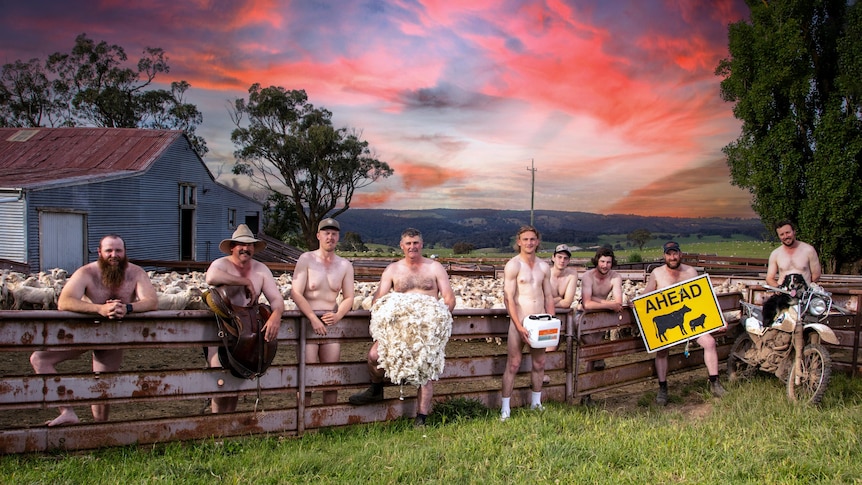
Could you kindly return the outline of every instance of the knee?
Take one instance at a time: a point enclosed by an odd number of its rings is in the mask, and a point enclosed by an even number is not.
[[[30,357],[29,360],[32,367],[36,373],[43,373],[43,365],[41,356],[37,352],[33,352]]]
[[[507,370],[512,373],[517,373],[520,367],[521,363],[521,355],[514,357],[510,356],[507,360]]]
[[[532,365],[534,370],[544,370],[545,368],[546,361],[543,355],[542,357],[538,358],[534,358],[532,361]]]
[[[706,351],[714,351],[716,348],[716,344],[715,339],[710,335],[708,334],[698,339],[698,344]]]

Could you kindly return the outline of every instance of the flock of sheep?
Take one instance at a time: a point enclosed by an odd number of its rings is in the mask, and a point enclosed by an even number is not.
[[[17,310],[24,309],[56,309],[58,296],[69,274],[62,269],[28,275],[7,270],[2,271],[2,293],[0,297],[0,308]],[[202,293],[207,288],[204,272],[179,273],[175,272],[165,273],[148,272],[159,299],[158,310],[198,310],[207,308],[202,299]],[[453,275],[450,279],[456,298],[456,309],[503,309],[503,280],[499,278],[478,278]],[[371,309],[371,300],[377,286],[377,282],[355,282],[354,310]],[[284,299],[286,310],[295,310],[296,306],[290,298],[291,274],[282,274],[275,279]],[[645,283],[625,280],[623,284],[623,300],[626,304],[643,290]],[[716,294],[744,290],[744,283],[733,285],[720,285],[715,287]],[[580,289],[579,285],[575,301],[579,301]]]

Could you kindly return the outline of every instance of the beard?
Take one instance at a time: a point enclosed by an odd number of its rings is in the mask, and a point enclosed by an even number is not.
[[[125,256],[122,258],[112,258],[119,263],[115,265],[108,260],[99,256],[98,263],[102,276],[102,283],[109,289],[114,290],[118,290],[125,280],[125,274],[128,264],[128,260]]]
[[[676,269],[680,267],[681,265],[681,260],[674,260],[670,261],[666,261],[666,265],[671,269]]]

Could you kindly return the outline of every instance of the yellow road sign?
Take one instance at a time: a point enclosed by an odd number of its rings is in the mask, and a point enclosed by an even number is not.
[[[632,300],[635,316],[648,352],[654,352],[717,330],[725,326],[724,319],[708,275],[702,275],[638,297]]]

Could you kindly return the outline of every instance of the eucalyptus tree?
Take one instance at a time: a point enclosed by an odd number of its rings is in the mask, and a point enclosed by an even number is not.
[[[368,144],[355,129],[334,128],[329,110],[313,107],[304,90],[290,90],[274,86],[263,88],[257,83],[250,86],[248,99],[235,99],[231,113],[236,126],[230,137],[236,147],[233,173],[247,175],[253,184],[269,192],[277,192],[289,197],[308,248],[313,249],[319,247],[316,239],[317,223],[326,217],[335,217],[349,209],[356,190],[394,174],[389,165],[373,157]]]
[[[194,104],[187,103],[184,98],[190,84],[185,81],[173,81],[170,89],[154,89],[155,77],[170,72],[164,49],[147,47],[133,68],[128,65],[128,57],[123,47],[93,40],[81,33],[70,52],[54,52],[43,62],[37,58],[24,62],[20,60],[3,65],[0,73],[0,124],[13,127],[64,126],[86,126],[165,129],[182,130],[187,134],[196,152],[202,157],[208,150],[204,139],[195,133],[197,126],[203,121],[201,113]]]

